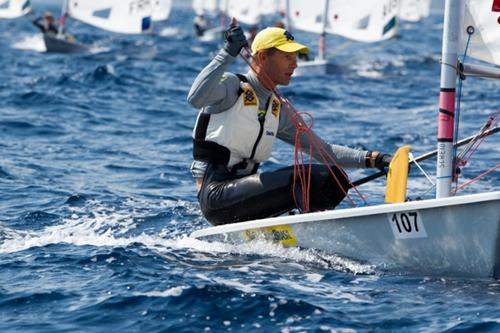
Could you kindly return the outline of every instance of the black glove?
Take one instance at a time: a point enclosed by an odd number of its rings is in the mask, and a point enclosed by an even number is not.
[[[383,170],[387,167],[388,167],[392,159],[392,156],[388,154],[384,154],[380,153],[375,157],[375,160],[374,167],[379,168],[377,169]]]
[[[241,27],[237,25],[230,25],[228,29],[225,31],[224,36],[225,43],[224,48],[231,56],[236,57],[240,52],[242,48],[248,46],[248,43],[246,38]]]
[[[381,170],[384,170],[384,168],[388,167],[392,159],[392,156],[388,154],[383,154],[379,152],[375,152],[369,151],[366,156],[366,167],[373,167],[377,168]],[[375,153],[377,154],[374,159],[373,159],[372,155]]]

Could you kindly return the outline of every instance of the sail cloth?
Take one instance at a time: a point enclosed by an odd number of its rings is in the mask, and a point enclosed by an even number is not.
[[[31,11],[31,7],[30,0],[0,0],[0,18],[16,18],[24,15]]]
[[[114,32],[122,33],[137,34],[150,31],[151,27],[151,17],[152,9],[150,1],[142,0],[68,0],[67,14],[74,18],[83,22],[102,29]]]
[[[400,3],[399,6],[398,18],[402,20],[414,22],[420,21],[424,18],[428,17],[430,12],[431,0],[399,0]]]
[[[171,10],[172,6],[172,0],[152,0],[152,15],[151,17],[153,21],[160,21],[167,20],[170,15]]]
[[[330,34],[340,35],[349,39],[362,42],[373,42],[385,40],[393,37],[397,31],[397,24],[398,2],[393,0],[378,0],[374,1],[358,0],[317,0],[316,6],[311,6],[310,0],[287,0],[288,6],[286,12],[288,17],[287,21],[291,29],[296,29],[316,33],[322,33],[323,31]]]
[[[500,0],[467,0],[466,3],[463,40],[465,45],[469,36],[466,31],[468,27],[473,27],[474,31],[472,35],[467,55],[476,59],[491,63],[491,64],[500,65]]]
[[[277,0],[255,0],[251,1],[233,0],[225,0],[221,8],[225,13],[229,17],[234,17],[240,22],[250,25],[256,25],[260,23],[261,17],[265,15],[269,15],[278,14],[279,7]]]
[[[218,13],[222,8],[222,1],[220,0],[193,0],[192,3],[192,7],[197,15],[207,14],[214,15]]]

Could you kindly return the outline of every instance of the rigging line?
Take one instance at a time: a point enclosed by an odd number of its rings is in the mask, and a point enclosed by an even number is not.
[[[465,147],[463,151],[458,155],[458,162],[461,166],[465,165],[472,156],[475,153],[486,137],[484,134],[491,128],[496,128],[497,125],[500,119],[497,119],[500,113],[499,109],[494,115],[490,116],[486,122],[469,143]]]
[[[288,99],[281,94],[276,87],[273,87],[273,83],[269,77],[266,72],[262,72],[264,80],[268,83],[267,85],[271,87],[270,90],[274,93],[281,103],[288,106],[288,111],[293,113],[289,115],[296,128],[300,126],[304,126],[300,120],[300,115],[299,117],[295,116],[299,114],[299,113]],[[316,138],[312,136],[311,131],[305,131],[309,138],[311,143],[317,148],[319,153],[323,160],[323,164],[328,167],[330,173],[339,185],[340,183],[336,176],[331,169],[324,156],[323,155],[325,151],[321,146],[321,145]],[[249,59],[254,59],[248,46],[242,49],[247,54],[240,53],[240,55],[244,61],[255,73],[257,73],[256,69],[252,64]],[[359,191],[349,179],[346,174],[345,176],[350,185],[366,204],[366,201]],[[333,157],[326,153],[326,156],[330,157],[330,164],[335,165],[339,170],[343,171]],[[348,193],[340,186],[339,188],[343,193],[349,200],[354,207],[356,206],[354,202]]]
[[[457,168],[459,162],[457,158],[457,149],[456,144],[458,140],[459,134],[460,115],[461,109],[461,101],[463,82],[464,81],[461,75],[458,75],[458,86],[456,98],[456,104],[454,122],[453,150],[453,166],[452,170],[453,174],[453,178],[455,182],[455,187],[459,186],[458,185],[458,180],[459,174]],[[469,45],[474,29],[467,29],[468,39],[464,51],[462,58],[462,62],[465,62]]]
[[[366,183],[370,181],[386,175],[386,172],[380,171],[373,174],[355,181],[353,183],[356,187]],[[437,155],[439,151],[436,149],[421,155],[415,158],[416,161],[421,161],[426,160]],[[500,127],[497,126],[487,130],[482,134],[480,134],[480,137],[486,137],[500,132]],[[470,136],[461,140],[457,144],[457,146],[461,146],[467,144],[477,136],[477,135]]]
[[[455,190],[455,194],[459,191],[475,182],[481,178],[494,171],[499,168],[500,168],[500,163],[497,164],[497,165],[490,169],[477,176],[474,178],[463,184]]]
[[[431,178],[424,170],[417,161],[418,160],[414,157],[413,153],[410,152],[409,154],[410,160],[409,162],[412,163],[414,163],[423,174],[434,187],[435,185]]]

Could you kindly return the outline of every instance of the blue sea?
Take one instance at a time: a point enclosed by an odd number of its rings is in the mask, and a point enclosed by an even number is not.
[[[0,332],[429,332],[500,332],[500,282],[494,281],[390,273],[379,267],[337,256],[328,256],[305,250],[260,244],[243,246],[206,242],[188,237],[192,231],[209,226],[200,211],[191,174],[191,132],[197,113],[185,100],[194,78],[221,46],[218,42],[201,42],[195,38],[191,23],[194,15],[188,2],[175,2],[171,18],[155,26],[154,34],[139,36],[114,34],[68,19],[68,28],[81,42],[91,46],[91,53],[78,55],[46,54],[41,36],[30,20],[47,9],[59,12],[57,2],[34,1],[35,15],[0,22]],[[328,56],[335,65],[330,75],[293,78],[291,85],[280,89],[299,110],[313,114],[315,130],[328,142],[392,153],[401,145],[410,144],[416,156],[436,148],[442,22],[442,11],[436,10],[420,23],[401,23],[399,37],[382,43],[362,44],[328,36]],[[463,83],[462,93],[460,137],[470,136],[499,108],[500,82],[468,78]],[[461,183],[497,165],[500,150],[497,136],[486,139],[462,173]],[[432,197],[434,189],[422,174],[413,169],[409,182],[409,197]],[[293,148],[280,143],[263,171],[293,164]],[[465,189],[462,194],[498,190],[500,180],[498,169]],[[382,178],[359,187],[369,204],[382,203],[385,183]],[[296,32],[296,38],[316,49],[317,36]],[[370,170],[350,170],[349,174],[353,180],[369,175]],[[434,159],[421,164],[431,176],[435,175]],[[241,59],[231,69],[237,73],[247,71]]]

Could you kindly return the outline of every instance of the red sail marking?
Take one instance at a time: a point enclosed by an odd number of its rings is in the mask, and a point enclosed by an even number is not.
[[[500,0],[493,0],[492,11],[495,12],[500,12]]]

